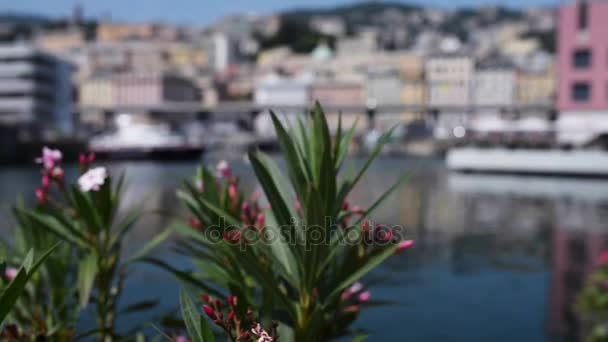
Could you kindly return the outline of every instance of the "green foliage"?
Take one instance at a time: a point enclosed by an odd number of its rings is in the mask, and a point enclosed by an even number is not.
[[[26,287],[27,283],[48,257],[60,244],[58,243],[42,254],[43,255],[34,263],[34,250],[29,251],[23,263],[19,269],[15,278],[10,281],[0,294],[0,324],[1,326],[9,312],[17,302]]]
[[[192,258],[198,270],[191,274],[162,265],[160,261],[148,260],[172,272],[187,286],[224,298],[228,292],[238,297],[240,303],[260,314],[263,320],[271,319],[279,321],[279,330],[290,331],[295,341],[316,341],[335,337],[347,333],[349,325],[355,320],[366,299],[357,299],[360,289],[349,291],[352,286],[398,250],[398,242],[391,232],[382,238],[379,229],[371,228],[365,219],[388,195],[384,195],[367,211],[349,209],[346,199],[391,135],[392,130],[382,136],[379,144],[360,171],[352,177],[338,177],[353,135],[354,127],[346,133],[340,127],[333,144],[323,111],[317,103],[313,111],[311,120],[299,120],[297,127],[286,128],[273,113],[272,118],[286,165],[287,178],[274,160],[262,152],[252,152],[249,156],[253,169],[269,203],[268,209],[259,204],[257,194],[248,199],[238,189],[238,180],[227,171],[218,179],[206,168],[199,169],[192,183],[185,183],[178,196],[191,213],[190,227],[183,225],[177,229],[182,237],[175,247],[177,251]],[[392,191],[402,179],[388,191]]]
[[[33,307],[42,306],[40,311],[23,313],[13,320],[25,331],[31,331],[33,335],[45,335],[60,328],[72,332],[64,335],[74,335],[73,327],[81,312],[92,303],[96,313],[97,330],[87,333],[97,335],[101,341],[111,341],[116,338],[115,323],[119,316],[118,303],[122,293],[129,266],[141,259],[168,236],[168,231],[153,239],[139,251],[126,260],[122,261],[124,239],[140,217],[141,211],[128,212],[123,219],[118,216],[124,177],[120,177],[116,183],[104,168],[91,169],[88,162],[81,164],[81,176],[78,184],[68,184],[63,177],[63,172],[58,165],[44,166],[42,187],[37,190],[38,205],[32,209],[19,204],[14,211],[18,223],[15,247],[22,248],[26,246],[43,246],[58,239],[66,242],[46,265],[45,271],[33,290],[33,295],[22,307],[26,311]],[[147,301],[144,305],[134,304],[130,308],[145,309],[151,307]],[[36,327],[41,317],[46,317],[44,327]]]

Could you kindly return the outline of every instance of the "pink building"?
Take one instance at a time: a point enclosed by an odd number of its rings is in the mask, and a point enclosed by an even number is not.
[[[608,1],[598,0],[577,0],[562,6],[559,13],[558,52],[559,78],[557,109],[563,114],[575,114],[579,113],[605,111],[608,115]]]

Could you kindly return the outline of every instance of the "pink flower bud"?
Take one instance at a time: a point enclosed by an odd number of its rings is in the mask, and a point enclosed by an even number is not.
[[[254,191],[251,196],[250,199],[251,202],[253,203],[257,201],[261,195],[260,191]]]
[[[262,211],[261,213],[259,213],[257,217],[257,221],[256,223],[258,227],[264,227],[265,223],[265,215]]]
[[[41,188],[37,188],[35,191],[36,197],[38,201],[39,204],[45,204],[46,202],[46,192]]]
[[[235,307],[237,306],[238,301],[238,297],[236,296],[230,296],[228,299],[229,305],[234,308]]]
[[[236,187],[234,184],[230,184],[228,190],[228,194],[230,199],[234,200],[236,199],[238,195]]]
[[[352,210],[353,213],[358,214],[363,214],[364,212],[362,208],[358,206],[354,206]]]
[[[241,208],[242,213],[246,216],[245,217],[249,218],[251,214],[250,209],[250,207],[248,203],[247,202],[243,202]]]
[[[96,156],[94,152],[90,152],[88,156],[87,161],[90,165],[92,163],[96,160]]]
[[[11,267],[7,267],[5,270],[5,279],[9,282],[13,280],[17,277],[18,273],[18,270],[15,268]]]
[[[50,179],[48,175],[46,174],[45,173],[42,177],[42,182],[41,180],[42,186],[42,188],[46,190],[47,189],[49,188],[50,184]]]
[[[204,294],[200,297],[202,297],[202,299],[205,303],[209,303],[210,301],[210,297],[206,294]]]
[[[405,240],[400,242],[397,248],[396,253],[399,253],[413,246],[414,245],[414,241],[412,240]]]
[[[189,222],[190,227],[196,230],[200,230],[202,228],[202,224],[200,220],[196,218],[191,218],[190,217]]]
[[[344,211],[348,211],[349,207],[349,205],[348,201],[344,201],[342,206],[342,210]]]
[[[369,301],[369,300],[371,297],[371,293],[369,291],[365,291],[365,292],[359,294],[358,299],[359,301],[363,303]]]
[[[368,221],[364,221],[362,225],[362,230],[364,233],[368,233],[370,230],[370,222]]]
[[[217,321],[217,317],[215,312],[210,306],[206,305],[204,305],[203,308],[206,314],[211,320],[216,321]]]
[[[234,311],[230,311],[230,312],[227,319],[228,322],[232,322],[234,319],[234,315],[235,317]]]

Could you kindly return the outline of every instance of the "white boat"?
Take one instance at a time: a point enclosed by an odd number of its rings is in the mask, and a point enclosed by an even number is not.
[[[170,128],[165,124],[155,124],[144,122],[134,122],[130,116],[123,115],[119,115],[117,119],[117,128],[115,132],[98,136],[91,139],[89,143],[89,150],[96,153],[99,158],[106,159],[190,159],[199,158],[203,150],[202,144],[189,144],[187,140],[184,136],[171,132]]]
[[[536,174],[547,174],[577,176],[608,176],[608,151],[603,150],[583,149],[564,150],[554,149],[512,149],[496,147],[487,148],[477,147],[454,147],[447,152],[446,160],[448,168],[452,170],[480,172],[509,173]]]

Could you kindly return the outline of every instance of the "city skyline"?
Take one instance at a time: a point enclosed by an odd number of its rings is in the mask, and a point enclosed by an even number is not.
[[[52,6],[44,6],[40,0],[24,0],[5,4],[0,14],[29,14],[45,16],[52,18],[63,18],[71,16],[75,7],[80,5],[86,18],[98,19],[106,17],[119,22],[164,22],[179,24],[203,26],[210,25],[223,17],[238,14],[251,14],[266,15],[294,9],[307,8],[330,8],[357,3],[363,1],[343,0],[291,0],[287,1],[277,0],[268,0],[253,2],[245,0],[234,0],[229,2],[216,0],[207,0],[204,4],[194,0],[181,0],[179,8],[174,2],[163,0],[132,0],[127,2],[115,0],[88,2],[69,0],[55,0]],[[514,0],[507,3],[499,0],[459,0],[455,1],[441,0],[412,0],[408,1],[386,1],[390,3],[400,3],[447,9],[462,7],[478,7],[490,5],[497,5],[516,8],[522,8],[556,6],[564,2],[560,0]]]

